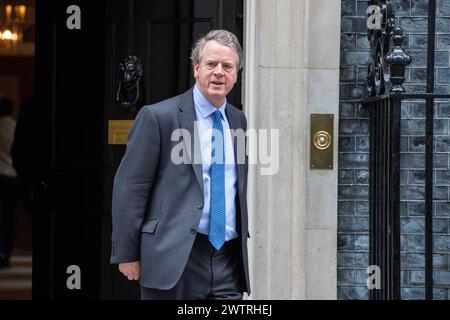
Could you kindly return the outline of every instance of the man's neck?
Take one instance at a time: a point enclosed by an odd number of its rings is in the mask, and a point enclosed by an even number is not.
[[[198,91],[202,96],[205,100],[206,100],[214,107],[218,109],[220,109],[224,104],[226,100],[225,98],[222,98],[221,101],[212,101],[206,97],[206,96],[199,88],[197,84],[195,85]]]

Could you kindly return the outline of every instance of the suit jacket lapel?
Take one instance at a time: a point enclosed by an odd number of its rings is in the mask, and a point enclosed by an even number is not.
[[[237,171],[237,178],[239,190],[242,190],[243,186],[244,169],[244,163],[238,163],[238,151],[242,152],[241,148],[238,149],[237,146],[238,139],[234,136],[232,136],[233,139],[234,155]],[[225,111],[229,124],[231,130],[243,129],[240,123],[239,115],[236,111],[232,109],[231,105],[227,104]],[[245,145],[243,150],[245,153]]]
[[[183,140],[185,144],[185,150],[188,150],[188,157],[192,166],[198,182],[203,194],[203,178],[201,158],[201,153],[199,139],[198,129],[195,122],[196,118],[193,97],[193,90],[189,89],[182,97],[182,103],[179,107],[180,112],[178,114],[180,124],[180,128],[188,131],[188,133],[183,131]],[[186,145],[189,143],[190,141],[190,145]]]

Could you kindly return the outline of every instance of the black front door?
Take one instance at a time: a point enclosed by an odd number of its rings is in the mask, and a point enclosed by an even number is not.
[[[36,51],[37,103],[34,110],[34,127],[30,133],[33,137],[36,159],[29,159],[35,162],[35,213],[33,217],[33,298],[56,299],[139,298],[138,284],[125,280],[118,272],[116,266],[109,266],[111,219],[111,192],[114,175],[125,149],[124,145],[108,144],[109,125],[111,120],[132,120],[142,105],[153,103],[185,91],[194,84],[189,57],[193,42],[211,29],[223,28],[236,33],[242,40],[242,0],[191,0],[61,1],[37,2],[37,44]],[[116,100],[119,83],[119,65],[129,55],[137,56],[142,62],[141,99],[136,110],[127,109]],[[81,29],[68,29],[67,20],[74,13],[66,8],[75,4],[80,8]],[[236,106],[241,107],[240,80],[227,99]],[[76,287],[79,274],[80,287]]]

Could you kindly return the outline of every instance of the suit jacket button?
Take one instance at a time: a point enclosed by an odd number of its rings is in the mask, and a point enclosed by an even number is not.
[[[198,209],[202,209],[203,207],[203,203],[199,204],[197,207]]]
[[[192,235],[196,234],[196,230],[195,229],[191,229],[191,234],[194,234]]]

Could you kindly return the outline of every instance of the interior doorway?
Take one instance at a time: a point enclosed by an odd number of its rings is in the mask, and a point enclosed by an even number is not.
[[[2,180],[2,193],[0,197],[0,267],[0,300],[7,299],[31,299],[32,285],[32,227],[30,213],[24,187],[26,183],[23,179],[27,174],[26,169],[22,165],[24,157],[27,157],[25,150],[30,147],[25,140],[16,137],[16,129],[24,119],[23,111],[30,100],[34,95],[35,57],[35,1],[0,1],[0,95],[2,110],[0,110],[2,123],[1,127],[0,144],[0,176]],[[7,111],[11,106],[11,113],[7,116]],[[11,150],[13,146],[16,152],[14,156]],[[12,181],[11,185],[7,186],[8,182],[4,181]]]

